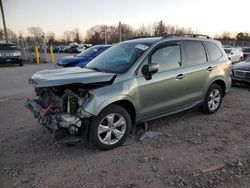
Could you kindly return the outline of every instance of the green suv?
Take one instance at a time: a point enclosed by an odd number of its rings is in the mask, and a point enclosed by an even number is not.
[[[28,99],[26,105],[34,114],[37,121],[55,134],[55,139],[64,142],[69,142],[84,139],[90,141],[96,148],[105,150],[114,148],[123,144],[132,128],[138,124],[164,116],[182,111],[197,106],[201,108],[204,113],[209,114],[215,113],[219,108],[221,104],[223,96],[229,91],[231,85],[230,72],[231,63],[224,51],[220,42],[203,35],[168,35],[163,37],[142,38],[134,39],[122,42],[112,47],[93,60],[84,68],[75,67],[66,69],[48,70],[41,71],[33,75],[28,81],[35,86],[35,90],[38,97],[37,99]]]

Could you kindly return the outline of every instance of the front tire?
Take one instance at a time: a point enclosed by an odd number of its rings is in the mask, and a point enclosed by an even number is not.
[[[222,101],[223,93],[223,92],[220,86],[216,84],[212,84],[209,88],[207,92],[202,106],[201,107],[202,111],[206,114],[212,114],[216,112],[217,112],[220,107]]]
[[[131,118],[129,114],[125,109],[118,105],[111,105],[107,107],[106,107],[99,115],[93,118],[90,122],[90,130],[89,135],[90,141],[97,149],[104,150],[109,150],[119,146],[123,144],[125,141],[130,131],[131,127]]]

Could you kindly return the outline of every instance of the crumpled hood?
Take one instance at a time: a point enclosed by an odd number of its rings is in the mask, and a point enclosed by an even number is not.
[[[70,56],[65,56],[67,57],[63,57],[59,60],[58,64],[61,65],[67,65],[73,63],[77,63],[82,62],[89,61],[89,58],[88,57],[84,57]]]
[[[243,70],[250,71],[250,62],[247,62],[243,61],[241,62],[240,62],[234,65],[233,68],[235,70]]]
[[[97,83],[108,82],[112,80],[116,74],[114,73],[110,73],[100,72],[89,69],[82,68],[76,67],[71,67],[73,68],[60,69],[46,70],[40,71],[34,74],[29,80],[29,82],[33,84],[37,87],[50,87],[63,85],[72,84],[90,84]]]

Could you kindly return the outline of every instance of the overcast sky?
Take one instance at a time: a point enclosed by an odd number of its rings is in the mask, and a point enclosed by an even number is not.
[[[65,30],[70,30],[78,27],[83,35],[91,26],[102,24],[116,24],[120,21],[128,24],[135,28],[139,28],[142,24],[146,25],[151,24],[162,19],[167,24],[179,25],[181,26],[190,27],[203,33],[212,35],[219,32],[228,31],[234,32],[245,31],[250,32],[249,16],[250,0],[162,0],[2,0],[5,13],[7,27],[18,33],[20,31],[27,34],[27,28],[33,26],[40,26],[46,32],[51,31],[55,32],[59,37]],[[2,19],[1,26],[2,28]]]

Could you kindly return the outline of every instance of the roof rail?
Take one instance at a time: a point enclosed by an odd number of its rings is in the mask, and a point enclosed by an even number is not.
[[[153,36],[147,35],[145,36],[137,36],[127,39],[130,40],[143,38],[150,38],[159,37],[163,37],[161,36]]]
[[[199,34],[171,34],[163,36],[163,38],[169,38],[174,37],[172,38],[177,37],[186,37],[201,38],[205,38],[209,39],[211,38],[207,35]]]

